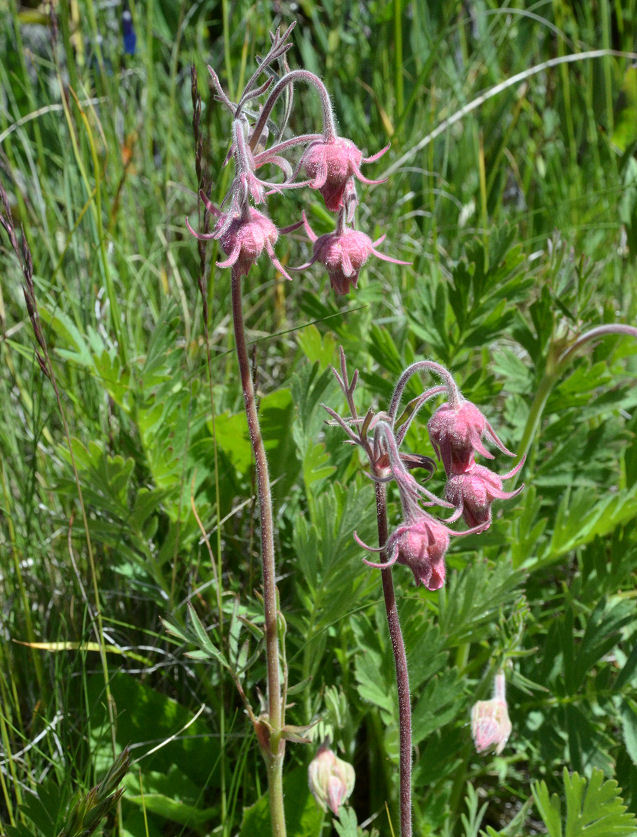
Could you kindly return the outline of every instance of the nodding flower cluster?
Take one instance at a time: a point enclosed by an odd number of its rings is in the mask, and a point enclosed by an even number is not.
[[[327,270],[331,285],[336,294],[344,294],[357,285],[360,270],[371,255],[396,264],[410,264],[380,253],[375,248],[385,237],[374,242],[364,233],[355,229],[355,212],[358,201],[355,180],[369,185],[384,182],[366,178],[360,171],[361,164],[377,161],[389,146],[367,159],[352,141],[337,135],[331,101],[325,86],[317,76],[307,70],[289,70],[284,54],[292,47],[288,40],[294,23],[281,35],[278,30],[271,35],[272,46],[247,83],[237,103],[232,102],[225,93],[214,70],[208,69],[218,98],[232,114],[232,141],[226,160],[233,159],[235,170],[233,181],[218,210],[203,192],[199,193],[206,211],[218,220],[210,233],[197,232],[185,221],[191,233],[200,240],[218,239],[227,258],[216,264],[220,267],[231,267],[235,276],[245,276],[264,250],[277,270],[288,279],[292,278],[275,255],[274,246],[280,233],[287,233],[303,225],[313,246],[312,259],[292,270],[303,270],[318,260]],[[317,237],[303,215],[303,220],[279,230],[266,214],[251,204],[264,204],[268,195],[306,186],[321,193],[327,209],[337,215],[335,232]],[[291,104],[293,87],[300,81],[315,87],[321,100],[323,116],[322,133],[283,137],[292,106],[286,108],[282,125],[275,129],[270,118],[275,104],[284,93],[288,94],[287,102]],[[283,180],[264,179],[257,172],[268,165],[282,172]],[[299,148],[304,148],[295,167],[284,155]],[[276,136],[275,142],[267,146],[270,132]],[[261,100],[258,109],[254,109],[255,100]],[[259,84],[262,75],[269,77]]]
[[[372,464],[369,476],[377,483],[395,481],[399,491],[403,520],[383,546],[376,548],[366,545],[354,534],[356,540],[366,551],[383,553],[387,560],[380,564],[363,559],[371,567],[386,569],[397,563],[408,566],[412,570],[417,585],[421,584],[431,591],[443,587],[446,572],[444,559],[452,537],[484,532],[491,524],[491,504],[496,499],[508,499],[518,495],[523,486],[512,492],[502,491],[502,480],[512,477],[521,469],[524,460],[502,478],[474,461],[475,453],[493,459],[481,440],[486,438],[505,454],[514,456],[503,444],[478,408],[463,398],[451,374],[439,364],[429,361],[415,362],[401,375],[393,394],[388,412],[375,414],[371,411],[359,418],[353,398],[358,376],[356,371],[349,381],[344,353],[341,348],[341,372],[333,370],[347,400],[351,415],[345,420],[329,407],[324,407],[337,424],[346,432],[349,442],[361,446]],[[434,412],[428,424],[428,430],[434,450],[443,463],[447,477],[445,499],[438,498],[415,480],[409,470],[423,466],[431,472],[436,468],[429,458],[401,453],[399,449],[413,420],[425,403],[441,394],[447,394],[447,401]],[[406,384],[419,371],[430,371],[442,380],[442,384],[429,388],[408,405],[402,416],[396,417]],[[455,509],[446,520],[439,520],[422,507],[433,505]],[[462,515],[469,528],[463,531],[454,531],[446,524],[456,521]]]

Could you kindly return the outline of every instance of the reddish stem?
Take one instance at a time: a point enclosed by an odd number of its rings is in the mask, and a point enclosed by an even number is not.
[[[262,550],[263,592],[264,607],[269,735],[268,745],[261,748],[267,765],[271,816],[273,837],[286,837],[281,776],[285,742],[282,735],[284,713],[279,672],[279,655],[275,557],[272,503],[267,459],[259,422],[246,342],[242,308],[241,278],[232,270],[232,301],[234,332],[246,414],[251,442],[255,458],[260,517],[260,529]]]
[[[383,591],[389,630],[395,662],[399,712],[400,743],[400,837],[412,837],[411,804],[411,779],[412,757],[410,691],[406,653],[399,618],[391,569],[381,570]],[[385,484],[375,483],[379,545],[387,543],[388,533]],[[387,556],[382,554],[382,561],[387,560]]]

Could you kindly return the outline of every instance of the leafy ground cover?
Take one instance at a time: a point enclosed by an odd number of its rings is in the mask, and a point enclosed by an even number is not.
[[[264,767],[236,683],[257,707],[266,687],[255,475],[233,349],[228,276],[214,267],[215,244],[207,252],[206,322],[199,292],[200,254],[184,223],[197,217],[190,67],[197,67],[212,200],[218,203],[230,183],[221,164],[229,147],[226,117],[208,90],[206,64],[213,65],[232,99],[269,43],[268,31],[297,19],[289,62],[320,74],[332,94],[340,131],[371,155],[392,141],[370,177],[389,176],[385,185],[360,189],[360,221],[388,254],[413,262],[409,268],[370,259],[355,292],[336,298],[317,265],[285,282],[266,261],[244,281],[246,317],[276,504],[278,580],[290,691],[289,723],[310,728],[311,744],[288,744],[284,779],[290,836],[329,834],[333,819],[318,808],[307,787],[307,767],[323,737],[356,769],[357,785],[336,826],[341,835],[397,833],[398,713],[378,571],[366,567],[352,531],[371,544],[375,529],[374,491],[357,454],[327,422],[321,401],[342,412],[344,398],[330,370],[342,345],[359,376],[360,409],[385,407],[402,368],[423,357],[449,366],[466,396],[492,419],[508,448],[527,454],[521,495],[498,508],[489,533],[453,542],[445,587],[435,593],[415,587],[407,567],[393,569],[411,676],[414,744],[414,832],[419,835],[634,835],[637,810],[636,396],[637,344],[628,337],[604,336],[558,362],[579,336],[604,323],[635,323],[637,230],[637,71],[634,66],[636,4],[498,3],[278,3],[153,3],[130,5],[136,43],[122,37],[121,7],[90,2],[58,4],[54,24],[41,10],[11,5],[0,21],[0,173],[16,228],[22,225],[33,256],[35,299],[60,399],[42,369],[24,298],[22,272],[6,236],[1,239],[0,579],[0,824],[10,835],[58,835],[94,784],[101,802],[114,790],[109,770],[124,747],[131,748],[123,795],[100,827],[132,836],[170,834],[268,835]],[[504,666],[512,734],[502,754],[475,754],[469,724],[471,705],[489,696],[494,674]],[[332,228],[320,197],[272,197],[282,224],[307,214],[318,235]],[[310,248],[300,231],[282,239],[276,251],[285,265],[306,261]],[[309,94],[296,102],[294,130],[315,130],[321,109]],[[405,439],[408,450],[433,457],[424,413]],[[440,494],[445,478],[438,472],[428,485]],[[391,526],[400,522],[393,494]]]

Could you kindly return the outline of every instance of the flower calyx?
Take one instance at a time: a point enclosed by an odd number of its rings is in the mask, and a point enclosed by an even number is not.
[[[451,536],[458,536],[479,533],[486,528],[481,525],[462,532],[457,532],[449,528],[445,524],[423,511],[419,515],[399,526],[389,537],[384,547],[380,548],[370,547],[361,541],[355,533],[354,537],[358,544],[370,552],[383,552],[389,555],[389,559],[383,563],[375,563],[363,558],[364,563],[373,568],[386,569],[397,563],[407,566],[412,570],[417,586],[422,585],[431,591],[439,590],[444,584],[446,573],[444,558],[448,548]]]
[[[488,527],[491,523],[491,505],[494,500],[498,499],[502,500],[511,499],[519,494],[524,488],[523,484],[513,491],[509,492],[503,491],[502,481],[513,477],[524,467],[524,457],[511,471],[504,475],[500,476],[484,466],[475,463],[462,473],[455,473],[448,477],[445,489],[445,497],[456,509],[456,513],[449,519],[456,519],[461,515],[469,527],[484,525]]]
[[[197,238],[201,240],[218,239],[228,258],[216,263],[219,268],[232,267],[235,274],[239,276],[246,276],[252,266],[264,250],[275,268],[288,280],[292,279],[275,254],[274,247],[279,235],[279,231],[272,221],[263,213],[251,206],[246,206],[239,212],[221,212],[202,194],[201,196],[208,210],[219,219],[211,233],[199,233],[194,230],[186,218],[187,229]],[[288,231],[292,228],[287,228],[283,231]]]
[[[343,295],[349,292],[351,287],[356,287],[361,269],[371,255],[392,263],[406,265],[411,263],[390,257],[376,250],[376,246],[384,240],[385,235],[373,242],[365,233],[349,228],[343,224],[334,232],[317,237],[303,212],[303,224],[308,236],[313,243],[313,254],[309,262],[292,269],[297,270],[306,269],[317,261],[324,265],[328,272],[331,286],[337,295]]]
[[[301,157],[299,166],[307,175],[310,187],[319,191],[323,197],[326,207],[335,213],[344,207],[349,185],[354,177],[365,184],[372,185],[381,184],[384,180],[372,180],[365,177],[360,170],[361,162],[375,162],[389,149],[388,145],[375,155],[365,158],[362,152],[350,139],[335,136],[323,138],[310,144]]]
[[[462,399],[458,402],[449,401],[443,404],[434,412],[427,425],[432,444],[438,457],[443,463],[447,475],[463,473],[473,466],[476,452],[489,459],[495,458],[482,443],[482,438],[486,437],[502,452],[510,456],[516,456],[506,448],[480,410],[471,402]]]

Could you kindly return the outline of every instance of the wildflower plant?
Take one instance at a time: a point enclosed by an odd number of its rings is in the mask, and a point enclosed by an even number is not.
[[[411,778],[412,755],[411,732],[411,702],[407,661],[398,612],[391,568],[397,563],[410,567],[416,583],[434,592],[444,586],[446,575],[445,558],[452,537],[483,533],[491,524],[491,502],[495,499],[511,499],[523,489],[507,493],[492,487],[490,493],[473,485],[481,480],[491,485],[500,479],[483,467],[475,464],[475,453],[493,458],[481,442],[484,434],[504,453],[513,456],[500,440],[478,408],[463,398],[453,376],[441,365],[428,360],[412,363],[401,375],[394,389],[387,412],[374,413],[370,408],[363,417],[359,415],[354,398],[358,377],[357,371],[349,378],[345,353],[341,347],[340,371],[332,370],[346,399],[350,414],[344,418],[329,406],[323,405],[333,421],[346,433],[349,443],[361,447],[369,461],[368,475],[375,484],[379,547],[372,547],[353,536],[364,550],[380,554],[381,562],[362,559],[368,566],[381,570],[386,612],[395,663],[400,723],[400,824],[402,837],[412,835]],[[444,393],[448,400],[436,410],[428,424],[432,445],[444,463],[447,476],[446,499],[439,498],[413,477],[411,470],[424,466],[431,475],[432,463],[422,456],[401,453],[400,447],[412,423],[427,403]],[[425,371],[434,374],[443,383],[424,390],[399,417],[398,413],[407,382],[416,374]],[[396,482],[400,499],[401,524],[388,536],[387,513],[387,484]],[[473,481],[464,494],[458,492],[452,480],[469,475]],[[456,509],[446,521],[430,513],[431,506]],[[471,528],[459,531],[450,528],[446,523],[456,521],[462,513]],[[507,477],[516,475],[524,463],[522,459]]]
[[[345,12],[302,14],[301,54],[321,79],[268,52],[250,77],[251,40],[277,25],[280,4],[237,3],[231,17],[246,21],[248,35],[192,6],[171,39],[172,9],[125,10],[119,33],[113,4],[95,4],[95,15],[28,15],[15,3],[0,22],[1,124],[0,316],[4,421],[1,427],[0,587],[4,591],[0,661],[0,820],[11,837],[62,828],[71,802],[91,800],[118,752],[130,742],[134,768],[108,793],[103,832],[266,835],[274,799],[276,833],[318,837],[323,813],[308,789],[308,764],[316,751],[292,741],[332,741],[336,756],[356,766],[357,783],[348,801],[345,769],[327,770],[324,832],[397,835],[399,755],[403,820],[410,810],[405,768],[413,754],[413,831],[417,834],[523,834],[531,830],[635,834],[635,737],[635,342],[635,338],[634,319],[635,206],[629,58],[603,49],[567,55],[576,43],[635,47],[629,16],[602,0],[601,16],[565,17],[548,3],[545,15],[497,15],[471,3],[471,28],[454,3],[388,23],[381,4],[346,4]],[[494,766],[504,715],[480,716],[479,756],[471,745],[470,704],[488,704],[495,673],[504,668],[512,733]],[[450,368],[471,404],[440,374],[428,389],[412,374],[393,412],[390,387],[421,356]],[[215,106],[192,68],[193,113],[184,94],[184,68],[196,55],[221,53],[224,78],[206,72]],[[350,404],[340,411],[338,383],[329,369],[341,343],[360,376]],[[402,243],[377,239],[399,212]],[[321,401],[339,410],[345,426],[325,427]],[[192,317],[188,281],[200,284],[202,315]],[[241,376],[230,355],[233,300]],[[368,272],[378,284],[348,308]],[[240,340],[247,293],[246,324],[260,340]],[[326,300],[306,288],[314,271]],[[382,500],[375,538],[373,493]],[[382,256],[415,262],[403,271]],[[275,32],[274,53],[292,40]],[[171,621],[170,633],[155,630],[161,616]],[[266,466],[275,498],[263,492]],[[191,175],[193,118],[196,178]]]
[[[370,180],[359,171],[362,162],[375,162],[387,149],[366,158],[351,140],[337,136],[331,100],[325,86],[316,75],[305,70],[289,70],[286,59],[294,23],[282,33],[277,29],[271,36],[271,45],[235,103],[227,96],[214,69],[208,68],[216,96],[231,116],[230,144],[225,163],[232,161],[234,171],[230,187],[217,209],[206,194],[202,163],[203,147],[198,132],[200,105],[195,93],[195,142],[199,195],[204,206],[203,231],[195,231],[186,218],[187,229],[201,242],[218,241],[226,256],[215,267],[231,269],[232,303],[235,342],[249,432],[256,465],[260,517],[267,680],[267,711],[258,715],[237,682],[267,766],[272,834],[283,837],[286,831],[283,801],[282,770],[286,739],[300,737],[285,722],[287,679],[285,652],[280,643],[282,618],[277,602],[273,503],[267,458],[260,426],[253,379],[248,356],[243,315],[241,282],[265,253],[274,268],[288,280],[292,278],[274,251],[280,236],[303,226],[314,248],[311,259],[294,270],[305,270],[318,260],[326,269],[335,294],[344,294],[357,285],[359,273],[370,255],[399,264],[408,263],[385,255],[375,249],[384,237],[375,242],[355,227],[357,196],[355,181],[371,184],[382,182]],[[302,220],[279,229],[262,208],[270,195],[305,187],[319,191],[329,211],[336,214],[335,232],[316,237],[303,212]],[[319,93],[323,120],[321,133],[285,136],[291,109],[286,108],[280,125],[273,124],[273,110],[281,98],[301,82]],[[267,179],[260,170],[272,166],[283,179]],[[205,283],[202,277],[199,284],[206,316],[207,312]],[[287,156],[301,151],[295,166]],[[212,230],[208,230],[210,217],[216,219]],[[200,252],[203,273],[206,261]],[[193,75],[193,92],[197,82]]]

